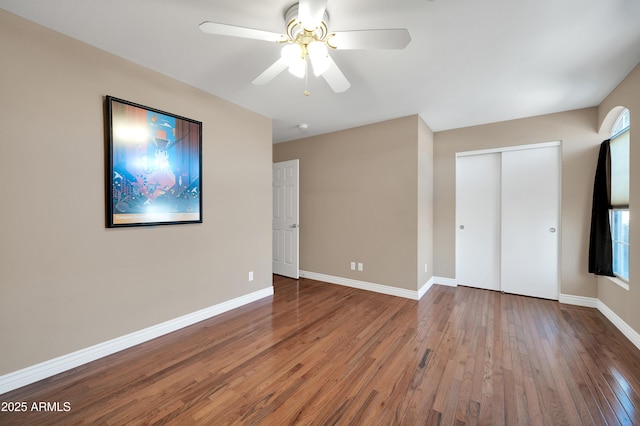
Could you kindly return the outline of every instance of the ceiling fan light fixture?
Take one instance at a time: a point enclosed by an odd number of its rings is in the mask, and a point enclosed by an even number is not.
[[[306,65],[305,54],[304,50],[302,46],[296,43],[291,43],[284,46],[281,52],[281,56],[288,66],[288,69],[290,73],[299,78],[303,78],[305,74],[306,70]]]
[[[302,48],[299,44],[295,43],[289,43],[284,46],[281,51],[281,56],[289,65],[293,63],[297,60],[303,59],[303,53]]]
[[[198,26],[204,33],[274,42],[284,45],[279,59],[252,81],[256,85],[264,85],[288,68],[290,73],[300,78],[307,76],[307,62],[310,62],[315,76],[321,76],[335,93],[343,93],[352,86],[329,54],[329,50],[384,49],[403,49],[412,40],[407,28],[360,30],[353,30],[334,32],[328,32],[329,16],[326,9],[327,0],[299,0],[299,2],[286,9],[285,17],[286,35],[262,30],[215,22],[206,21]],[[307,97],[310,91],[304,90]]]
[[[330,61],[328,57],[328,49],[326,44],[322,42],[318,41],[314,41],[308,45],[308,53],[313,69],[314,73],[316,77],[322,75],[328,69],[330,65]]]
[[[306,61],[303,59],[300,60],[295,62],[290,65],[288,69],[291,74],[299,78],[303,78],[305,76],[306,70]]]
[[[325,9],[320,19],[316,22],[312,24],[306,23],[306,25],[300,20],[299,13],[299,3],[296,3],[289,8],[285,13],[285,21],[287,25],[287,35],[291,40],[295,40],[300,36],[308,33],[320,40],[324,39],[328,34],[327,28],[329,21],[329,17],[327,12]]]

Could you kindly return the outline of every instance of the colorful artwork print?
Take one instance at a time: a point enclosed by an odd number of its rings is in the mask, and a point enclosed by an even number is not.
[[[110,123],[110,196],[109,226],[124,226],[202,222],[201,211],[201,123],[113,98],[108,97],[108,104]]]

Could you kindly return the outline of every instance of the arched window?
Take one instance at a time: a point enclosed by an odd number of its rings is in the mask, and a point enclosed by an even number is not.
[[[611,200],[610,219],[612,239],[613,259],[613,270],[614,274],[625,281],[629,281],[629,167],[630,115],[628,109],[624,109],[617,118],[612,128],[610,141],[611,159]]]

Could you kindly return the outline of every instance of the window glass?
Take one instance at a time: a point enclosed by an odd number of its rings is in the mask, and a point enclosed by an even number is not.
[[[610,141],[611,159],[611,207],[610,216],[613,256],[613,271],[615,275],[627,281],[629,280],[629,209],[629,165],[630,117],[629,110],[625,109],[616,120],[612,128]]]
[[[612,128],[611,134],[613,138],[619,133],[626,130],[630,127],[630,113],[628,109],[624,109],[622,113],[618,117]]]
[[[628,281],[629,279],[629,209],[613,209],[611,213],[612,245],[613,253],[613,271],[615,275]]]

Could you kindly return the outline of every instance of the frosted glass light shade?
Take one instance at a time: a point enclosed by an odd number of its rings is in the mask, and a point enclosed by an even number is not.
[[[325,43],[319,42],[314,41],[308,45],[308,51],[310,59],[313,69],[315,75],[318,76],[322,75],[329,67],[328,49]]]
[[[288,44],[283,47],[281,53],[281,57],[285,60],[288,65],[289,72],[297,77],[302,78],[304,77],[306,69],[306,62],[303,55],[302,47],[298,44]]]

